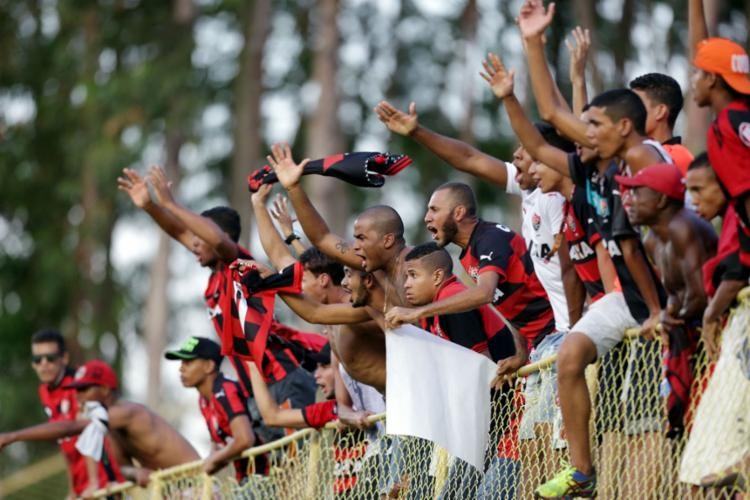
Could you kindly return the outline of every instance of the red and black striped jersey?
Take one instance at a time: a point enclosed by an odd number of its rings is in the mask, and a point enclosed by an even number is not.
[[[222,354],[228,356],[238,376],[244,396],[248,397],[252,393],[249,373],[243,359],[251,359],[252,351],[245,338],[244,326],[248,319],[247,310],[242,311],[243,323],[240,322],[239,305],[244,305],[250,309],[251,318],[259,318],[262,325],[265,320],[272,330],[275,323],[273,319],[273,306],[268,311],[253,316],[257,311],[254,307],[258,305],[266,310],[261,301],[250,302],[250,307],[242,300],[234,300],[235,292],[235,273],[226,263],[220,262],[210,275],[204,294],[204,298],[211,319],[222,346]],[[265,351],[261,365],[261,370],[266,380],[273,382],[283,379],[287,373],[300,365],[287,343],[266,334]],[[239,259],[253,259],[248,251],[239,246]],[[257,333],[258,329],[251,327],[248,331]]]
[[[738,216],[738,226],[739,254],[741,265],[750,267],[750,216],[745,208],[744,199],[750,195],[750,105],[742,100],[735,100],[722,109],[717,115],[708,131],[707,138],[707,152],[712,167],[716,173],[721,185],[734,207]]]
[[[75,370],[66,367],[62,378],[56,385],[41,384],[38,389],[39,397],[49,422],[75,420],[79,410],[75,389],[62,387],[74,381]],[[72,489],[77,495],[81,495],[89,486],[89,478],[85,459],[75,447],[78,435],[57,440],[62,452],[66,459],[71,480]],[[110,482],[120,482],[125,481],[118,464],[113,455],[108,438],[105,436],[103,456],[97,467],[98,486],[103,487]]]
[[[479,353],[488,351],[494,362],[516,354],[512,334],[503,321],[489,305],[484,305],[474,310],[457,313],[444,314],[422,319],[422,328],[440,337]],[[452,276],[443,282],[436,292],[433,303],[464,291],[466,287],[458,281],[456,276]]]
[[[233,436],[230,423],[235,418],[242,415],[247,416],[252,429],[253,425],[252,418],[247,411],[247,402],[238,383],[225,377],[220,372],[214,381],[211,398],[207,399],[201,396],[199,398],[199,406],[209,431],[212,442],[222,446],[227,446],[227,439]],[[233,461],[238,482],[242,480],[247,474],[249,461],[246,457]],[[255,459],[255,474],[267,474],[268,463],[265,455],[257,455]],[[256,445],[260,444],[256,434]]]
[[[527,345],[535,347],[547,335],[555,330],[554,316],[546,292],[536,276],[524,239],[503,225],[480,220],[472,232],[467,246],[460,255],[461,264],[473,280],[477,280],[480,274],[487,272],[495,272],[499,278],[498,283],[492,303],[511,325],[519,331],[527,340]]]
[[[602,239],[594,224],[586,196],[585,190],[579,188],[574,191],[570,201],[566,201],[565,207],[563,232],[568,244],[570,258],[578,275],[593,303],[604,295],[605,290],[602,282],[595,247]]]

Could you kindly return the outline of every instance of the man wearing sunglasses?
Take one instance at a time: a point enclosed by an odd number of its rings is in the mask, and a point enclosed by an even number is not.
[[[75,390],[64,386],[73,381],[75,372],[68,364],[69,358],[64,339],[57,330],[41,330],[33,335],[31,340],[32,366],[40,380],[39,393],[41,402],[49,422],[71,420],[75,420],[79,411]],[[118,467],[107,442],[104,447],[106,454],[96,467],[96,473],[89,475],[85,459],[76,447],[78,435],[64,437],[58,440],[61,450],[67,461],[70,490],[69,497],[74,498],[81,496],[87,490],[92,491],[110,482],[123,480]],[[21,441],[26,429],[0,434],[0,449],[16,441]]]

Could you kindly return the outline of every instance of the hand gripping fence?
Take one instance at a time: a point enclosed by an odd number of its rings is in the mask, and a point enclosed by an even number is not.
[[[333,423],[320,430],[306,429],[276,441],[244,451],[245,458],[267,453],[271,465],[267,476],[253,473],[241,484],[236,483],[231,467],[212,477],[202,472],[201,461],[155,472],[147,488],[137,488],[131,482],[96,491],[93,498],[176,499],[196,498],[287,499],[375,499],[379,498],[438,499],[488,498],[497,499],[532,499],[535,487],[552,477],[569,457],[557,397],[554,355],[521,368],[511,386],[493,393],[490,440],[482,473],[432,443],[412,436],[384,436],[384,414],[370,417],[373,427],[368,431],[350,430]],[[661,339],[646,341],[637,329],[627,331],[623,341],[585,371],[592,405],[590,428],[592,456],[598,476],[597,498],[630,499],[737,498],[748,494],[750,467],[750,287],[738,294],[739,306],[732,311],[722,333],[719,361],[709,362],[701,343],[687,361],[693,383],[686,389],[690,403],[682,412],[684,428],[674,427],[668,408],[669,392],[677,390],[666,383],[667,365]]]

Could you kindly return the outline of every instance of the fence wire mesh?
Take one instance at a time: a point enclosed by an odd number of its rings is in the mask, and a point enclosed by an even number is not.
[[[364,499],[394,498],[413,499],[463,499],[467,498],[532,499],[536,487],[553,476],[568,459],[566,436],[559,407],[555,362],[548,359],[522,370],[514,384],[493,393],[491,433],[482,472],[430,442],[416,437],[384,435],[383,415],[372,418],[375,427],[367,431],[342,429],[333,424],[320,431],[307,429],[270,444],[247,450],[243,456],[252,457],[265,452],[271,465],[267,475],[253,473],[240,485],[230,475],[209,477],[203,473],[199,462],[155,473],[147,490],[127,486],[114,495],[127,498]],[[592,456],[598,475],[597,498],[679,499],[686,498],[728,499],[747,497],[750,463],[750,293],[743,294],[740,306],[732,313],[722,335],[721,352],[718,362],[710,363],[700,342],[686,359],[688,377],[667,378],[666,348],[660,340],[648,341],[630,331],[623,342],[585,371],[592,411],[589,425]],[[674,392],[680,380],[688,384],[683,390],[691,395],[689,405],[681,408],[667,404],[669,388],[665,380],[670,380]],[[96,498],[113,497],[112,489],[98,492]]]

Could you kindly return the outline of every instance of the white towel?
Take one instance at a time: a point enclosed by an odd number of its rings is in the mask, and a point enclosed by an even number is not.
[[[490,384],[496,373],[496,365],[487,357],[438,337],[411,325],[405,325],[386,333],[386,354],[387,358],[386,429],[387,434],[416,436],[436,443],[444,448],[451,454],[475,466],[479,471],[483,471],[485,451],[489,440],[490,420]]]
[[[103,452],[104,439],[108,431],[108,414],[106,409],[101,403],[94,401],[85,402],[84,414],[90,421],[78,438],[76,444],[76,448],[82,455],[90,457],[100,462]]]

